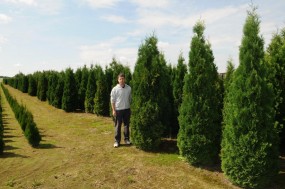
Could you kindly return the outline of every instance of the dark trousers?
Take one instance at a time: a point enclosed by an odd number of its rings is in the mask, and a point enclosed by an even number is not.
[[[122,110],[118,110],[116,111],[115,124],[115,142],[116,140],[119,144],[121,140],[121,127],[123,122],[124,124],[124,140],[129,140],[129,129],[130,117],[131,113],[130,109],[126,109]]]

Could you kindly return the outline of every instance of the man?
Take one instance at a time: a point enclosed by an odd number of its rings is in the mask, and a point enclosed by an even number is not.
[[[118,76],[118,83],[112,90],[110,95],[111,97],[112,113],[115,119],[115,141],[114,146],[115,148],[119,147],[121,139],[121,126],[123,122],[124,124],[124,136],[125,144],[131,145],[129,138],[129,127],[131,111],[130,112],[131,94],[131,87],[125,83],[125,75],[121,72]]]

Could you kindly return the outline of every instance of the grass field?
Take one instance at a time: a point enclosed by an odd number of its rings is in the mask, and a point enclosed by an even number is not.
[[[4,153],[0,159],[0,188],[46,188],[50,189],[69,188],[81,189],[106,188],[206,188],[237,188],[227,181],[218,166],[207,168],[196,168],[191,166],[180,158],[177,151],[175,141],[164,141],[161,151],[153,153],[141,151],[132,146],[122,146],[116,149],[113,148],[113,124],[111,118],[97,117],[93,114],[79,113],[66,113],[62,110],[54,108],[47,103],[39,101],[36,97],[32,97],[10,87],[6,86],[12,95],[16,97],[18,101],[26,105],[29,110],[33,113],[35,122],[40,130],[43,140],[39,148],[35,149],[29,146],[14,115],[5,98],[1,89],[3,111],[4,131],[4,140],[6,145]],[[285,171],[284,160],[280,160],[282,164],[282,168],[277,181],[273,188],[282,188],[285,184]]]

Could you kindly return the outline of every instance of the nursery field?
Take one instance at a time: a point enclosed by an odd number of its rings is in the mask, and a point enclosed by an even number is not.
[[[28,143],[24,136],[20,127],[1,89],[4,129],[4,138],[5,146],[4,153],[0,158],[0,188],[6,189],[13,188],[48,188],[52,189],[67,188],[85,189],[98,188],[212,188],[239,188],[234,186],[225,178],[218,165],[214,167],[207,167],[199,168],[191,166],[180,157],[174,140],[164,140],[160,151],[156,152],[145,152],[138,149],[133,146],[123,146],[113,149],[113,123],[111,118],[102,117],[98,117],[93,114],[81,113],[65,113],[63,110],[57,109],[45,102],[39,101],[36,97],[32,97],[6,85],[6,87],[12,95],[16,97],[17,101],[23,103],[34,116],[34,120],[38,127],[42,136],[42,140],[39,148],[32,148]],[[276,181],[271,188],[284,188],[285,184],[285,157],[280,157],[281,170]]]

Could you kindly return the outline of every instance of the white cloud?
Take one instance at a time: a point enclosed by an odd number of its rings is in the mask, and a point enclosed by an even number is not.
[[[13,65],[15,66],[13,67],[17,67],[18,68],[24,66],[22,64],[18,63]]]
[[[7,38],[4,37],[0,35],[0,45],[6,43],[8,41]]]
[[[110,21],[108,22],[119,23],[125,23],[129,22],[127,19],[121,16],[113,15],[110,15],[106,16],[101,17],[105,20]]]
[[[138,5],[138,6],[146,8],[161,8],[168,7],[170,5],[170,1],[168,0],[154,0],[156,1],[152,0],[130,0],[130,2],[131,2]]]
[[[241,11],[245,11],[247,6],[248,5],[240,5],[242,6],[234,7],[230,6],[217,9],[209,9],[205,11],[191,15],[187,16],[183,16],[183,14],[170,14],[167,12],[161,10],[155,11],[153,11],[149,9],[139,9],[138,11],[139,17],[138,22],[143,25],[146,26],[154,28],[165,26],[184,27],[186,28],[191,27],[200,19],[205,20],[207,24],[209,24],[230,16],[235,14]]]
[[[6,15],[7,14],[0,14],[0,24],[3,23],[5,24],[11,22],[12,18],[11,17]]]
[[[18,4],[25,4],[31,6],[32,5],[36,5],[36,0],[6,0],[6,2],[8,2]]]
[[[19,6],[22,5],[28,6],[39,10],[41,12],[47,14],[57,14],[61,9],[63,5],[63,0],[27,0],[6,0],[6,2],[12,3]]]
[[[103,68],[111,63],[113,57],[114,57],[123,63],[127,64],[132,68],[133,67],[136,60],[137,50],[137,48],[125,47],[118,47],[118,45],[123,43],[126,39],[127,38],[120,37],[116,37],[111,39],[97,44],[91,45],[83,45],[79,47],[80,55],[81,60],[86,63],[100,64]]]
[[[98,8],[109,8],[114,6],[120,1],[122,0],[80,0],[84,3],[86,3],[93,8],[97,9]]]

